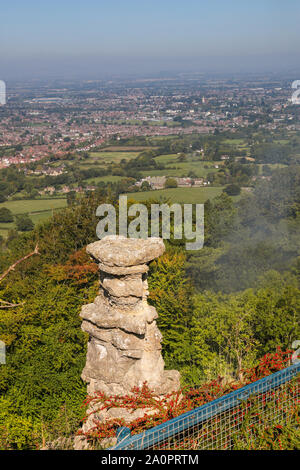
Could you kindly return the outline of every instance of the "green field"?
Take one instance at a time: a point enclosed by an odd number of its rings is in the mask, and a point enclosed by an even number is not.
[[[137,201],[145,201],[149,199],[159,199],[161,198],[168,199],[172,202],[185,203],[198,203],[200,204],[205,202],[206,200],[214,198],[222,193],[223,187],[201,187],[199,188],[174,188],[158,190],[140,192],[132,193],[127,194],[129,199],[133,199]]]
[[[140,152],[136,152],[130,151],[131,152],[119,151],[121,152],[115,151],[102,151],[100,152],[89,152],[89,158],[81,161],[80,164],[85,166],[97,163],[97,164],[102,165],[106,163],[120,163],[122,159],[129,160],[137,157]]]
[[[222,142],[224,144],[234,146],[245,146],[247,143],[245,139],[239,138],[231,138],[233,139],[226,138],[228,139],[223,139]]]
[[[15,224],[13,223],[0,223],[0,235],[1,237],[6,238],[9,230],[14,228],[15,226]]]
[[[125,177],[124,176],[110,175],[105,175],[107,176],[94,177],[86,179],[85,182],[89,184],[96,184],[100,182],[106,182],[104,183],[113,182],[111,183],[116,182],[121,180]]]
[[[262,170],[264,166],[269,167],[272,171],[278,169],[286,167],[288,165],[277,163],[273,163],[275,164],[257,164],[259,168],[259,172],[260,176],[262,174]]]
[[[179,155],[175,154],[171,154],[169,155],[161,155],[155,158],[156,162],[159,164],[163,164],[165,168],[162,170],[146,170],[142,171],[142,176],[169,176],[186,177],[191,171],[198,177],[207,177],[207,174],[218,171],[214,166],[216,164],[222,165],[222,162],[214,162],[202,161],[192,156],[188,156],[186,160],[182,162],[178,160]]]
[[[245,154],[248,155],[250,154],[250,149],[249,147],[246,139],[238,138],[234,138],[230,139],[229,138],[221,140],[223,145],[224,145],[224,150],[222,147],[222,150],[225,154],[232,149],[236,149],[240,151],[245,151]]]
[[[144,147],[141,147],[140,151],[136,146],[135,150],[130,150],[110,151],[104,150],[102,151],[88,152],[88,158],[83,158],[75,162],[80,168],[85,169],[96,167],[96,166],[106,168],[106,165],[111,164],[119,164],[123,160],[129,160],[137,157]],[[63,164],[70,165],[70,160],[60,160],[51,166],[59,166]]]
[[[202,161],[198,158],[192,155],[188,156],[186,161],[180,162],[177,154],[171,154],[167,155],[161,155],[155,158],[156,162],[165,166],[164,170],[145,170],[141,172],[142,176],[160,176],[162,175],[183,177],[188,176],[189,172],[192,170],[197,177],[206,177],[208,173],[218,171],[214,168],[214,164],[221,162],[210,162]],[[136,158],[139,152],[113,151],[105,152],[91,152],[89,158],[86,159],[80,162],[80,168],[88,168],[92,167],[96,164],[105,168],[106,164],[113,163],[118,164],[123,159],[127,160]],[[97,177],[86,180],[89,183],[95,181],[96,183],[101,181],[108,182],[114,182],[120,180],[122,177],[110,176]]]
[[[0,208],[5,207],[11,211],[14,216],[24,214],[28,214],[35,225],[40,222],[48,219],[53,213],[53,212],[62,208],[66,207],[67,203],[66,198],[53,198],[51,199],[20,200],[16,201],[7,201],[0,204]],[[16,227],[14,222],[12,223],[0,223],[0,236],[6,237],[9,230]]]
[[[127,152],[141,152],[144,150],[149,150],[150,147],[148,146],[136,146],[132,145],[132,146],[129,145],[125,146],[121,145],[119,146],[115,145],[111,145],[111,146],[103,148],[101,152],[113,151],[114,152],[122,152],[120,151]]]
[[[178,159],[178,155],[176,154],[168,154],[166,155],[160,155],[156,157],[155,158],[155,159],[157,163],[161,163],[165,165],[172,163],[173,163]]]
[[[57,197],[52,199],[41,199],[27,200],[7,201],[3,203],[0,203],[0,208],[5,207],[11,211],[14,215],[27,213],[30,214],[36,212],[42,212],[60,208],[65,207],[67,203],[65,198],[58,199]]]

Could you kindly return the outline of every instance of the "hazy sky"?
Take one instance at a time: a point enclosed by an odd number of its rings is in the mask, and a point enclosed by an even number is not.
[[[41,76],[93,77],[107,75],[111,73],[156,73],[160,71],[244,71],[297,69],[300,64],[300,0],[117,0],[51,0],[0,0],[0,78],[36,75]]]

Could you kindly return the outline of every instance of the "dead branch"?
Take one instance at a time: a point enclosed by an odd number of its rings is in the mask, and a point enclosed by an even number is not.
[[[4,300],[0,300],[0,309],[4,309],[17,307],[22,305],[26,302],[23,302],[15,304],[3,301]]]
[[[10,271],[14,270],[17,265],[30,257],[36,254],[39,254],[38,247],[38,242],[35,247],[34,251],[26,255],[22,258],[18,260],[10,266],[9,267],[4,273],[0,275],[0,282],[8,275]]]
[[[39,254],[38,247],[38,243],[37,243],[34,250],[30,253],[18,260],[10,266],[9,267],[4,273],[0,275],[0,282],[12,271],[14,270],[17,265],[32,256],[36,254]],[[24,304],[24,302],[15,304],[16,303],[11,303],[6,301],[0,300],[0,309],[3,309],[16,307],[20,306]]]

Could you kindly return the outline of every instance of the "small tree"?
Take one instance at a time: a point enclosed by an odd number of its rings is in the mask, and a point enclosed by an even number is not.
[[[75,191],[69,191],[71,192],[67,193],[67,205],[70,206],[74,205],[76,201],[76,195]]]
[[[165,188],[177,188],[177,183],[176,179],[172,178],[167,178],[165,184]]]
[[[143,191],[147,191],[151,189],[150,184],[149,185],[148,181],[143,181],[141,185],[141,190]]]
[[[230,196],[235,196],[240,194],[241,190],[240,186],[234,183],[230,184],[224,188],[224,192]]]
[[[32,221],[28,215],[19,215],[21,216],[17,216],[16,222],[16,226],[18,231],[29,231],[33,230],[34,226],[34,225]]]
[[[191,178],[197,178],[197,176],[193,170],[190,170],[188,173],[188,177]]]
[[[14,228],[13,228],[9,230],[7,235],[6,242],[7,245],[12,241],[18,237],[18,231]]]
[[[13,222],[14,219],[12,214],[10,210],[4,207],[0,209],[0,222],[8,223]]]

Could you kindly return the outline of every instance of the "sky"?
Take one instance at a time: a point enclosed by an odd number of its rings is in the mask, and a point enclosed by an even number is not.
[[[167,72],[238,72],[292,70],[299,68],[300,62],[300,4],[299,0],[120,0],[9,0],[0,0],[0,78],[42,77],[99,78],[115,74],[157,74]]]

